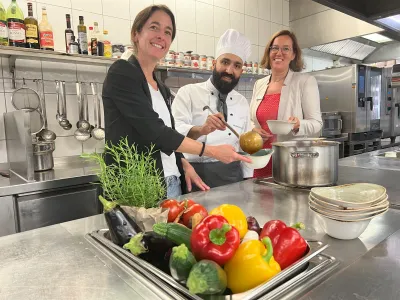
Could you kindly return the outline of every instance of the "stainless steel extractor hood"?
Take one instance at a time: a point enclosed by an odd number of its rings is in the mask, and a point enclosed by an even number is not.
[[[400,41],[400,0],[322,0],[313,0],[313,1],[321,4],[344,13],[382,28],[385,29],[384,35],[396,40]]]

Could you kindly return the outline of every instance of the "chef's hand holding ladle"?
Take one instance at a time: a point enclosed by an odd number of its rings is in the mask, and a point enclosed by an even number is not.
[[[221,119],[221,121],[225,124],[227,128],[231,130],[239,139],[240,146],[243,151],[249,154],[253,154],[262,149],[263,144],[263,140],[261,136],[256,132],[252,131],[247,132],[241,135],[239,135],[237,131],[230,126],[225,120]],[[215,115],[215,113],[211,110],[209,106],[203,106],[203,111],[208,109],[211,113]]]

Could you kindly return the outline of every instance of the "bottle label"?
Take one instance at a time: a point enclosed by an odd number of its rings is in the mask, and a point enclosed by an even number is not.
[[[97,49],[98,43],[97,38],[91,38],[91,54],[93,55],[97,55],[98,53],[97,54]]]
[[[71,38],[73,34],[69,32],[65,33],[65,35],[66,49],[67,53],[71,53],[69,51],[69,45],[71,41]]]
[[[69,53],[72,54],[78,54],[79,52],[79,50],[78,45],[74,44],[70,44],[69,47]]]
[[[25,25],[22,23],[20,22],[10,21],[8,22],[9,34],[9,38],[10,42],[25,43]]]
[[[36,38],[36,39],[38,38],[38,34],[37,25],[31,24],[26,24],[26,36],[27,40],[29,38]]]
[[[54,48],[54,44],[53,33],[52,31],[41,31],[40,34],[40,42],[41,48],[48,48],[52,49]]]
[[[8,37],[8,30],[6,21],[0,21],[0,39],[7,39]]]
[[[82,52],[84,51],[88,51],[88,47],[87,34],[84,32],[78,32],[78,35],[80,47]]]

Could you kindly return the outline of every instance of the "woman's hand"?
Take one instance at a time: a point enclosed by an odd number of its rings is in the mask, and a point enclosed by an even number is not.
[[[274,136],[270,134],[265,130],[261,128],[253,128],[252,131],[257,132],[262,138],[264,143],[265,142],[267,141],[272,137]]]
[[[192,184],[194,183],[200,190],[205,191],[210,189],[210,187],[206,185],[198,175],[194,168],[192,166],[186,159],[182,159],[182,164],[185,174],[185,179],[188,192],[192,192]]]
[[[288,122],[295,122],[293,129],[294,131],[298,131],[298,130],[300,126],[300,121],[297,117],[291,116],[293,117],[289,117]]]
[[[204,152],[205,156],[212,157],[222,162],[227,164],[236,161],[242,161],[250,163],[252,162],[250,158],[241,155],[236,152],[234,147],[231,145],[223,144],[225,145],[221,145],[215,146],[207,145]]]

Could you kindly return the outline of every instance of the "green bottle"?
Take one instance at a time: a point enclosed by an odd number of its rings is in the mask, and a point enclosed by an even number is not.
[[[25,34],[25,30],[24,17],[22,11],[15,0],[13,0],[7,10],[7,18],[9,34],[9,45],[19,47],[25,47],[26,39]]]
[[[6,11],[2,3],[0,1],[0,45],[7,46],[8,46],[8,31],[7,24]]]

